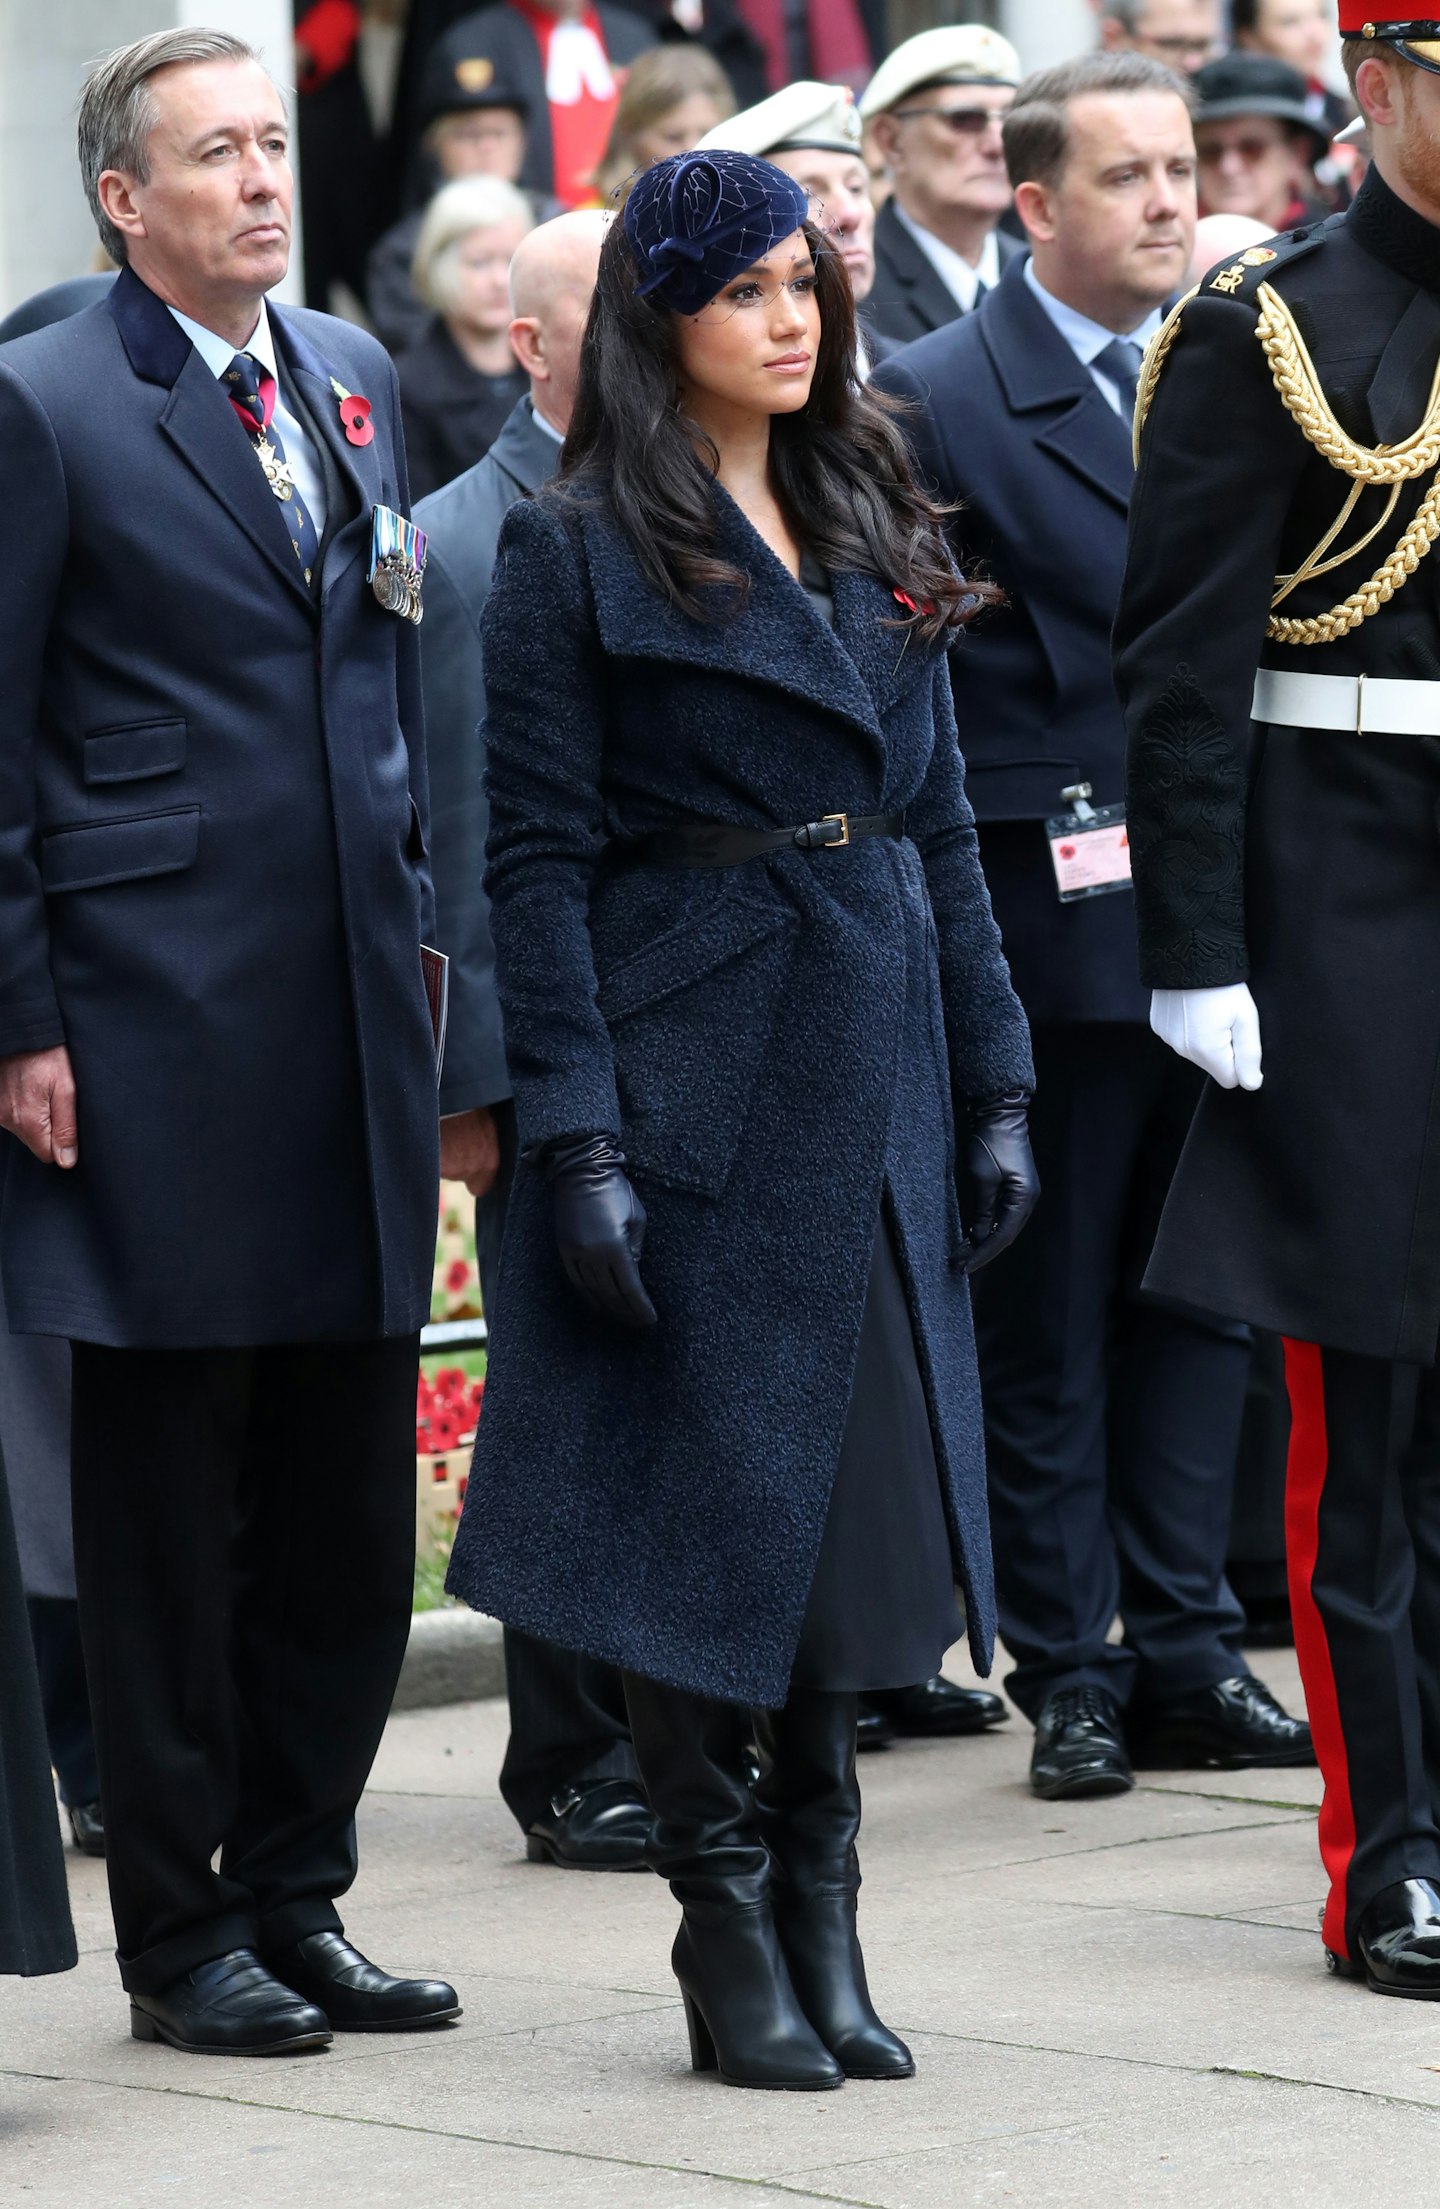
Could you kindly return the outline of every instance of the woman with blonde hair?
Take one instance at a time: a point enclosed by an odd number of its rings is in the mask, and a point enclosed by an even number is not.
[[[478,175],[448,183],[431,201],[417,240],[412,271],[414,290],[435,317],[424,336],[396,360],[412,495],[416,500],[452,480],[482,458],[528,385],[510,348],[509,265],[516,248],[535,223],[528,199],[517,187],[498,178]]]
[[[634,178],[653,163],[692,149],[706,133],[735,113],[735,100],[728,76],[703,46],[663,44],[639,56],[628,70],[605,155],[596,174],[597,193],[604,204],[622,203]]]

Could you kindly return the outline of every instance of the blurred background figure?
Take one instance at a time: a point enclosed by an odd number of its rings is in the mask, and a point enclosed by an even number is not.
[[[1024,1238],[973,1282],[1001,1637],[1015,1665],[1006,1686],[1035,1727],[1030,1784],[1047,1801],[1127,1790],[1135,1765],[1308,1763],[1311,1737],[1270,1699],[1240,1656],[1243,1615],[1224,1578],[1233,1478],[1249,1365],[1249,1330],[1146,1298],[1139,1283],[1201,1084],[1150,1031],[1129,888],[1061,903],[1047,839],[1047,816],[1067,813],[1076,783],[1102,807],[1123,799],[1126,743],[1111,673],[1110,634],[1121,586],[1132,475],[1130,424],[1143,349],[1186,277],[1195,226],[1195,158],[1185,81],[1152,57],[1122,50],[1091,55],[1026,80],[1005,122],[1005,152],[1032,255],[1011,267],[984,308],[882,363],[877,384],[911,401],[920,472],[957,512],[956,555],[1003,587],[1005,605],[951,652],[952,681],[983,866],[1035,1050],[1034,1146],[1044,1197]]]
[[[596,176],[596,196],[607,209],[622,203],[631,178],[654,162],[694,147],[735,111],[735,100],[728,77],[713,56],[700,45],[664,45],[640,56],[626,75],[606,152]]]
[[[1326,83],[1324,73],[1332,54],[1335,31],[1334,0],[1231,0],[1230,17],[1234,47],[1282,61],[1305,79],[1307,113],[1332,136],[1347,125],[1356,113],[1352,101]]]
[[[1199,163],[1199,195],[1202,214],[1242,214],[1264,225],[1268,234],[1331,212],[1315,175],[1315,164],[1328,153],[1330,132],[1309,115],[1306,79],[1286,64],[1257,53],[1233,52],[1207,64],[1196,73],[1195,137]]]
[[[483,880],[489,813],[484,784],[485,669],[478,625],[489,591],[501,525],[512,503],[535,493],[557,469],[578,385],[580,348],[608,216],[599,210],[569,213],[530,233],[512,261],[510,341],[528,383],[486,459],[418,507],[416,517],[429,538],[421,661],[431,799],[431,863],[436,892],[436,943],[451,959],[450,1019],[440,1092],[442,1172],[465,1183],[476,1201],[476,1244],[484,1307],[492,1325],[498,1308],[501,1242],[517,1154],[516,1124],[495,979],[495,957]],[[507,1627],[504,1642],[511,1732],[499,1785],[533,1858],[584,1870],[640,1870],[652,1821],[638,1779],[620,1675],[616,1669]]]
[[[1183,75],[1190,75],[1221,52],[1225,44],[1223,0],[1098,0],[1100,43],[1107,50],[1129,49],[1158,60]]]
[[[78,1960],[56,1818],[50,1770],[3,1465],[0,1465],[0,1975],[38,1976],[72,1969]]]
[[[412,499],[433,492],[482,458],[528,386],[510,347],[509,270],[515,249],[535,224],[530,204],[518,188],[493,177],[475,176],[444,186],[427,209],[416,247],[411,279],[417,296],[433,317],[424,336],[397,360]]]
[[[765,84],[770,90],[778,90],[797,80],[839,81],[859,92],[889,44],[887,0],[740,0],[741,9],[762,47]]]
[[[528,190],[554,197],[565,207],[594,203],[595,177],[605,154],[618,105],[623,71],[657,41],[651,26],[637,13],[605,3],[589,7],[584,0],[496,0],[494,4],[464,13],[438,38],[428,65],[480,81],[486,66],[521,93],[528,121],[526,148],[518,180]]]
[[[1004,264],[1022,251],[1018,241],[996,231],[1011,202],[999,128],[1023,73],[1016,50],[1001,36],[977,25],[927,30],[904,42],[881,63],[860,102],[860,115],[889,174],[892,189],[875,222],[875,277],[868,318],[881,335],[906,344],[970,311],[998,283]]]
[[[1263,224],[1243,215],[1219,214],[1202,217],[1197,223],[1187,285],[1195,284],[1222,261],[1238,255],[1250,247],[1260,244],[1273,233]]]
[[[415,181],[418,202],[381,237],[368,258],[365,283],[366,306],[377,334],[392,352],[399,352],[425,335],[433,313],[416,295],[412,279],[413,261],[427,207],[435,191],[450,181],[483,176],[515,184],[525,162],[527,100],[514,84],[483,61],[473,67],[436,60],[428,72],[424,111],[425,123]],[[543,220],[558,210],[552,198],[528,195],[535,220]]]
[[[380,146],[358,63],[363,14],[356,0],[296,0],[295,48],[296,128],[300,187],[304,205],[303,268],[306,297],[311,305],[329,310],[333,286],[343,283],[356,300],[363,299],[366,255],[384,215],[384,183]]]

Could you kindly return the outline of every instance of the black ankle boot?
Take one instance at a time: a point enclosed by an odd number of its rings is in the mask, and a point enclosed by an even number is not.
[[[796,1689],[781,1712],[754,1714],[762,1768],[755,1796],[761,1831],[774,1862],[774,1914],[791,1976],[806,2015],[849,2077],[873,2080],[907,2078],[916,2070],[910,2050],[880,2020],[870,1999],[856,1925],[860,1874],[855,1844],[862,1813],[855,1771],[856,1696]]]
[[[819,2090],[843,2085],[844,2073],[809,2023],[791,1982],[772,1917],[770,1867],[743,1766],[747,1716],[741,1709],[626,1673],[625,1691],[638,1764],[655,1820],[647,1860],[668,1882],[684,1914],[671,1959],[684,1999],[694,2070],[716,2070],[728,2084],[753,2088]]]

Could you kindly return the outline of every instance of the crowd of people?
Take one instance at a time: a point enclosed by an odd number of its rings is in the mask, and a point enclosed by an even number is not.
[[[993,27],[947,23],[885,49],[880,7],[414,2],[383,173],[338,219],[317,180],[308,311],[265,307],[288,257],[290,155],[281,102],[251,50],[218,32],[161,33],[97,67],[80,107],[81,175],[117,274],[28,307],[1,337],[0,416],[46,527],[4,626],[8,690],[31,722],[0,787],[0,1122],[8,1129],[0,1418],[43,1696],[5,1736],[18,1770],[53,1763],[78,1845],[105,1854],[135,2035],[183,2049],[271,2053],[460,2015],[447,1982],[391,1978],[348,1944],[336,1905],[355,1874],[354,1815],[404,1649],[412,1396],[437,1170],[472,1193],[491,1366],[450,1588],[504,1621],[512,1737],[499,1783],[532,1857],[577,1870],[660,1870],[684,1911],[675,1953],[695,2064],[740,2085],[820,2088],[914,2069],[871,2003],[856,1934],[857,1748],[990,1730],[1007,1707],[939,1669],[964,1633],[983,1673],[999,1632],[1042,1800],[1115,1795],[1149,1768],[1326,1762],[1327,1953],[1389,1991],[1434,1993],[1440,1945],[1414,1894],[1377,1929],[1365,1912],[1440,1872],[1410,1705],[1364,1763],[1355,1704],[1310,1726],[1277,1703],[1243,1652],[1290,1629],[1282,1517],[1297,1308],[1177,1259],[1173,1188],[1205,1227],[1190,1130],[1217,1125],[1213,1090],[1259,1088],[1227,889],[1181,912],[1215,858],[1219,737],[1178,676],[1151,681],[1159,498],[1131,442],[1198,286],[1212,318],[1311,240],[1396,225],[1356,103],[1332,82],[1328,0],[1105,0],[1092,49],[1033,73]],[[356,9],[324,0],[299,17],[301,164],[355,129]],[[0,1909],[0,1968],[55,1969],[68,1953],[41,1817],[25,1836],[39,1898]],[[1392,65],[1440,73],[1413,24],[1346,40],[1370,132],[1401,130],[1381,96]],[[323,1422],[348,1465],[343,1529],[313,1524],[291,1478]],[[1148,765],[1138,956],[1116,618],[1132,755]],[[1351,1585],[1330,1553],[1335,1614],[1296,1613],[1312,1706]],[[449,959],[438,1112],[419,942]],[[1364,551],[1394,506],[1347,552],[1297,550],[1287,593]],[[35,1498],[71,1466],[75,1549]],[[328,1547],[328,1597],[311,1605],[295,1576]],[[1365,1678],[1403,1672],[1394,1621]],[[199,1224],[227,1271],[197,1284]],[[120,439],[86,394],[115,387]],[[1193,783],[1196,821],[1160,816]]]

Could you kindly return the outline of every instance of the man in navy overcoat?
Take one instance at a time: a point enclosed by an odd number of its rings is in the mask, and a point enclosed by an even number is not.
[[[984,867],[1018,992],[1032,1022],[1038,1082],[1032,1125],[1045,1200],[1023,1242],[975,1283],[1001,1635],[1016,1665],[1009,1692],[1037,1726],[1031,1780],[1045,1800],[1120,1791],[1133,1783],[1130,1754],[1155,1763],[1277,1764],[1309,1761],[1309,1731],[1278,1709],[1239,1654],[1242,1615],[1223,1577],[1231,1488],[1248,1363],[1248,1335],[1234,1324],[1137,1294],[1199,1085],[1148,1030],[1129,889],[1061,904],[1044,820],[1067,810],[1061,790],[1088,782],[1100,807],[1124,792],[1124,732],[1111,674],[1110,631],[1121,588],[1132,472],[1129,418],[1144,344],[1187,266],[1194,219],[1194,154],[1183,86],[1162,64],[1131,54],[1093,56],[1028,79],[1006,118],[1004,146],[1033,257],[1011,267],[980,313],[908,347],[879,369],[876,384],[919,404],[914,426],[921,469],[947,501],[961,502],[957,547],[1005,588],[1007,606],[953,652],[952,671]],[[1064,149],[1056,153],[1051,117],[1066,117]],[[1126,1639],[1108,1638],[1118,1608]]]
[[[404,509],[407,494],[393,372],[374,341],[322,315],[264,308],[287,263],[291,189],[282,101],[248,47],[212,31],[163,32],[100,63],[80,103],[81,168],[103,239],[125,266],[103,302],[0,353],[0,431],[16,528],[0,630],[0,1122],[6,1129],[0,1245],[11,1326],[74,1342],[74,1515],[82,1630],[94,1699],[118,1954],[137,2038],[243,2054],[316,2045],[334,2029],[415,2023],[455,2011],[448,1987],[387,1979],[344,1942],[335,1901],[355,1877],[354,1810],[383,1727],[408,1632],[413,1520],[410,1467],[417,1338],[429,1302],[437,1164],[435,1064],[419,958],[430,902],[415,629],[366,587],[372,508]]]

